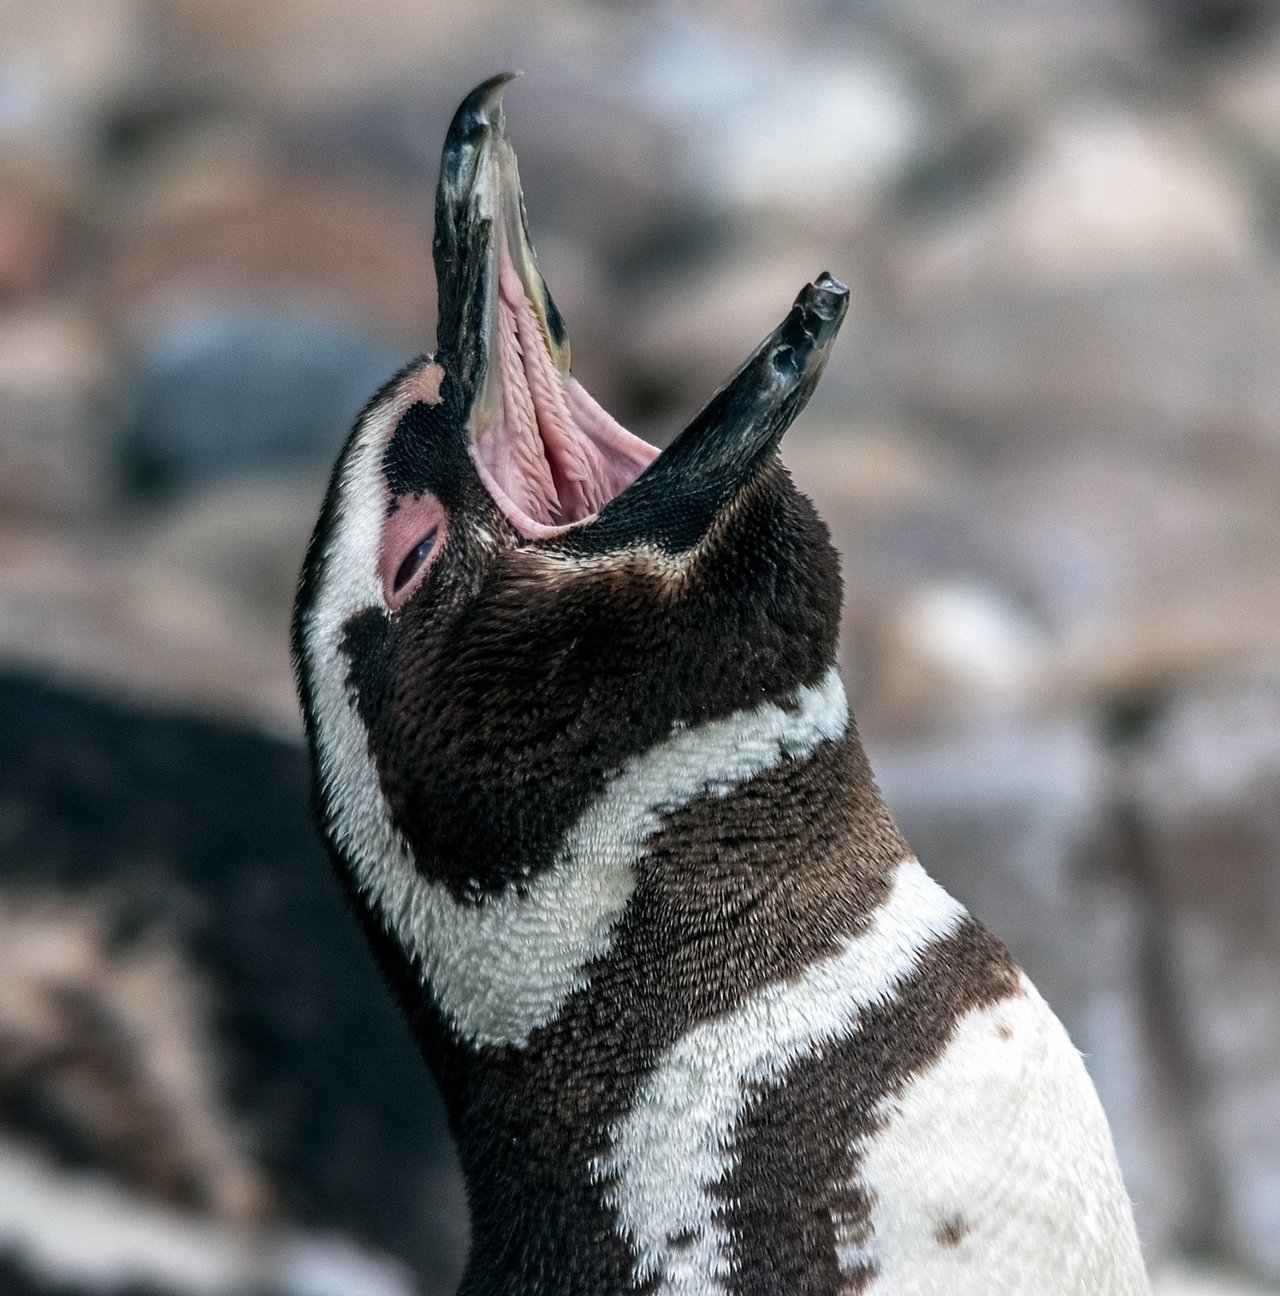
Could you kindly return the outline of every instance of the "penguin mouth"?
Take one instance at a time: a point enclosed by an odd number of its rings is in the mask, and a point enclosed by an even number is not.
[[[500,92],[514,74],[502,74],[476,88],[457,109],[444,145],[437,202],[435,252],[440,299],[437,347],[458,374],[469,409],[470,455],[484,486],[514,529],[526,539],[546,538],[591,518],[635,481],[660,452],[625,429],[595,401],[569,371],[570,348],[564,324],[540,272],[528,231],[515,153],[506,132]]]
[[[557,367],[554,343],[504,236],[499,240],[497,288],[489,372],[498,379],[472,410],[470,452],[483,484],[514,528],[527,539],[543,538],[591,518],[633,483],[658,455],[658,449],[628,431],[601,406],[572,375]]]
[[[848,305],[849,289],[824,272],[803,288],[782,321],[663,452],[621,427],[571,375],[568,333],[539,269],[529,234],[515,152],[506,133],[501,91],[515,74],[502,74],[471,91],[453,117],[442,152],[433,250],[439,297],[436,354],[454,380],[465,417],[469,456],[487,492],[518,535],[528,540],[554,539],[552,547],[575,554],[601,553],[641,545],[683,553],[698,542],[775,453],[782,435],[805,405],[824,367]]]

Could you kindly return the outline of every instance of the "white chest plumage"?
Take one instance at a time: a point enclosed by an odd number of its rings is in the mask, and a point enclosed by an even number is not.
[[[1139,1296],[1149,1289],[1106,1121],[1082,1061],[1048,1006],[1024,977],[1022,994],[965,1016],[938,1062],[882,1104],[883,1128],[859,1150],[860,1173],[875,1196],[871,1225],[878,1279],[870,1291],[968,1296]]]

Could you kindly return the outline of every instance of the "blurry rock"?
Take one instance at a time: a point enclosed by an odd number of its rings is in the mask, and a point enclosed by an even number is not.
[[[497,33],[509,33],[514,48],[537,35],[538,21],[546,18],[539,6],[524,15],[506,0],[478,0],[462,7],[449,0],[393,0],[357,10],[346,0],[173,0],[165,6],[169,45],[223,93],[262,109],[267,106],[324,104],[405,75],[473,62],[482,64],[472,83],[510,62],[509,57],[492,64],[481,52]]]
[[[1150,61],[1151,19],[1134,0],[1074,0],[1069,4],[1028,4],[1021,0],[948,0],[944,11],[934,0],[842,0],[842,7],[878,12],[917,57],[954,91],[963,110],[1021,112],[1034,109],[1065,92],[1075,92],[1083,80],[1097,78],[1100,69],[1141,66]]]
[[[925,866],[1008,945],[1061,1018],[1086,1058],[1109,1116],[1128,1187],[1137,1204],[1141,1231],[1152,1258],[1163,1252],[1184,1208],[1178,1131],[1169,1127],[1159,1076],[1153,1072],[1144,1028],[1144,911],[1138,891],[1110,854],[1108,788],[1113,775],[1106,753],[1086,724],[1067,719],[1035,722],[975,723],[940,740],[880,743],[868,732],[870,755],[890,809]]]
[[[402,338],[407,346],[430,350],[436,296],[431,254],[428,190],[420,194],[420,215],[371,186],[349,181],[265,179],[260,142],[217,131],[211,138],[175,146],[122,219],[120,246],[109,268],[108,310],[117,322],[144,335],[158,314],[196,311],[228,300],[260,311],[293,310],[345,316],[380,334]]]
[[[105,445],[107,409],[113,386],[104,343],[87,321],[67,311],[35,307],[0,315],[0,507],[17,514],[77,516],[99,512],[114,486],[114,469]]]
[[[1280,161],[1280,34],[1252,45],[1237,57],[1213,69],[1205,87],[1204,100],[1209,111],[1230,130],[1237,139],[1256,153],[1261,164],[1259,178],[1265,180],[1265,167]]]
[[[1057,291],[971,284],[946,295],[930,293],[866,334],[862,345],[875,350],[866,366],[885,403],[928,414],[956,435],[1008,444],[1071,438],[1072,445],[1143,446],[1159,459],[1190,445],[1229,454],[1232,436],[1280,445],[1280,363],[1280,277],[1264,261],[1239,270],[1184,274],[1174,265],[1162,275]]]
[[[1153,1289],[1155,1296],[1275,1296],[1275,1287],[1270,1284],[1264,1285],[1246,1275],[1202,1263],[1175,1262],[1161,1267],[1153,1277]]]
[[[411,357],[344,318],[315,313],[226,308],[179,320],[163,333],[156,333],[137,360],[123,453],[135,479],[145,485],[184,485],[271,467],[328,464],[361,408],[378,388]]]
[[[0,655],[9,661],[71,673],[130,696],[177,702],[197,712],[250,718],[281,733],[297,734],[300,724],[283,627],[288,607],[278,607],[269,617],[247,608],[243,597],[164,562],[162,554],[137,556],[138,540],[91,531],[74,540],[58,534],[28,529],[0,533]]]
[[[32,664],[47,663],[129,694],[183,703],[191,710],[245,716],[283,732],[296,733],[300,723],[288,658],[288,624],[293,592],[324,487],[323,470],[280,477],[260,476],[218,483],[177,497],[165,507],[114,528],[81,529],[76,539],[31,527],[0,532],[0,656]]]
[[[324,487],[323,477],[310,473],[282,477],[257,476],[218,484],[182,499],[144,526],[131,528],[128,560],[132,579],[142,589],[151,583],[157,592],[182,584],[215,602],[220,615],[283,646],[287,641],[289,616],[301,566]],[[180,618],[187,616],[185,597],[177,606]]]
[[[925,584],[907,591],[881,611],[874,642],[860,646],[871,663],[865,668],[875,681],[877,707],[898,714],[908,711],[929,712],[934,723],[967,712],[996,713],[1028,706],[1042,692],[1050,666],[1050,642],[1045,630],[1004,592],[975,582]]]
[[[1240,45],[1255,39],[1270,25],[1275,24],[1280,8],[1273,0],[1146,0],[1150,11],[1168,37],[1184,49],[1197,50],[1203,49],[1216,50]]]
[[[947,498],[958,471],[956,456],[917,428],[891,422],[862,422],[831,408],[819,393],[783,443],[782,458],[798,487],[812,498],[841,544],[891,520],[910,508],[922,508]],[[855,584],[858,579],[856,553],[846,579]]]
[[[1260,239],[1259,221],[1247,188],[1191,117],[1139,117],[1116,103],[1083,102],[1049,119],[1013,172],[997,179],[975,205],[940,220],[913,251],[913,291],[929,294],[966,279],[1071,286],[1163,271],[1182,273],[1201,267],[1239,267],[1247,263]]]
[[[939,723],[964,712],[1126,705],[1126,699],[1159,695],[1215,672],[1280,658],[1280,519],[1274,506],[1276,480],[1265,459],[1211,472],[1090,447],[1070,453],[1026,449],[950,477],[945,492],[911,504],[857,535],[846,565],[852,577],[848,630],[860,677],[863,709],[883,722]]]
[[[755,40],[739,27],[675,17],[673,12],[647,27],[628,64],[632,92],[644,107],[684,136],[684,180],[700,203],[716,208],[764,207],[802,214],[819,212],[851,229],[902,172],[925,130],[925,107],[902,69],[874,53],[869,40],[838,54],[802,47],[792,52],[779,42]]]
[[[1027,591],[1056,644],[1051,693],[1102,701],[1175,688],[1206,673],[1270,658],[1280,651],[1280,575],[1273,558],[1280,550],[1280,520],[1273,505],[1275,485],[1267,455],[1245,460],[1234,471],[1150,464],[1138,455],[1094,453],[1032,456],[988,477],[984,523],[988,551],[1012,588]]]
[[[46,285],[52,276],[63,235],[61,217],[36,195],[9,181],[0,169],[0,300],[23,297]]]
[[[1170,1009],[1180,1015],[1191,1059],[1215,1193],[1217,1241],[1239,1260],[1276,1280],[1280,1275],[1280,987],[1280,685],[1273,680],[1204,692],[1175,702],[1152,731],[1139,771],[1137,812],[1145,851],[1144,866],[1158,889],[1174,977]]]
[[[88,156],[99,142],[98,134],[103,116],[131,97],[148,92],[157,30],[152,6],[145,0],[61,0],[57,5],[6,3],[3,8],[4,40],[0,44],[0,152],[67,161]]]

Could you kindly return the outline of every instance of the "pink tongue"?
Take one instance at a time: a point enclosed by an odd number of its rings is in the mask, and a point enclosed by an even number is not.
[[[563,379],[551,359],[550,348],[503,240],[500,256],[496,359],[501,381],[502,412],[492,425],[474,430],[473,451],[490,491],[516,527],[529,536],[591,516],[629,485],[657,455],[658,450],[630,434],[606,413],[573,378]]]

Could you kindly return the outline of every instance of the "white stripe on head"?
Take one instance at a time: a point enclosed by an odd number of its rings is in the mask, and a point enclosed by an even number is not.
[[[777,1081],[794,1061],[857,1030],[861,1012],[892,999],[900,983],[912,974],[930,945],[956,930],[966,911],[912,860],[905,860],[895,873],[891,893],[860,934],[849,938],[836,954],[812,964],[799,976],[764,987],[727,1016],[693,1028],[670,1049],[641,1088],[631,1112],[612,1129],[610,1150],[594,1167],[637,1255],[635,1283],[661,1279],[657,1290],[670,1296],[702,1296],[723,1289],[716,1280],[730,1273],[729,1240],[712,1190],[733,1165],[731,1137],[750,1086]],[[673,1237],[693,1238],[688,1245],[672,1246]]]

